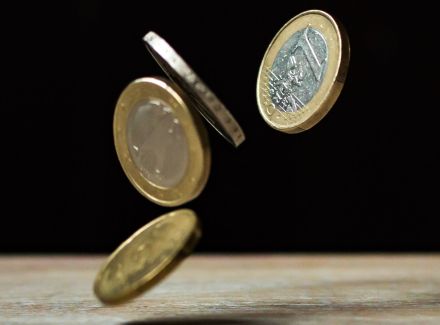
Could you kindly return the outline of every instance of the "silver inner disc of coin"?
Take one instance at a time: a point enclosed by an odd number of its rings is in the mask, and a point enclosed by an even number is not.
[[[326,72],[328,57],[328,50],[325,38],[320,32],[310,27],[307,27],[295,33],[287,40],[278,53],[268,74],[269,80],[269,90],[271,98],[277,109],[283,112],[294,112],[303,108],[313,97],[319,88]]]
[[[173,109],[168,105],[159,100],[151,100],[138,103],[130,112],[127,122],[127,143],[132,160],[146,179],[156,185],[162,187],[170,188],[175,186],[181,181],[185,174],[188,164],[189,148],[185,133],[179,121],[175,116]]]

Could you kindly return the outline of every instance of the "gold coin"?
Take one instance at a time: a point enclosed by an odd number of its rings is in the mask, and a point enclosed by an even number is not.
[[[296,16],[286,23],[276,35],[270,44],[265,54],[260,67],[257,83],[257,100],[260,113],[266,122],[274,129],[288,133],[299,133],[312,127],[322,119],[332,107],[341,92],[345,80],[349,62],[350,53],[348,36],[340,23],[336,22],[329,14],[318,10],[310,10]]]
[[[198,115],[193,113],[188,107],[185,95],[180,93],[179,89],[169,82],[158,78],[141,78],[131,83],[121,94],[115,109],[113,129],[115,146],[119,160],[125,173],[130,181],[139,192],[147,198],[156,203],[165,206],[176,206],[187,202],[198,196],[206,184],[209,173],[211,156],[207,133]]]
[[[94,284],[94,293],[103,303],[110,304],[120,303],[139,295],[156,284],[168,274],[187,256],[191,253],[201,234],[196,214],[192,210],[182,209],[165,214],[149,223],[137,231],[115,250],[98,272]]]

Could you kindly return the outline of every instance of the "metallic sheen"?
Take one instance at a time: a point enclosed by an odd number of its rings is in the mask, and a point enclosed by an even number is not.
[[[205,186],[209,175],[211,160],[209,141],[205,128],[199,116],[188,107],[179,88],[175,84],[159,78],[141,78],[129,84],[121,94],[117,103],[114,116],[113,127],[114,140],[118,158],[127,177],[135,188],[145,197],[158,204],[165,206],[176,206],[186,203],[199,195]],[[145,108],[153,109],[154,115],[146,114]],[[156,119],[151,123],[145,122],[146,117]],[[166,118],[159,121],[163,112]]]
[[[176,267],[185,257],[189,255],[199,238],[201,233],[196,215],[192,210],[182,209],[166,214],[154,220],[143,227],[136,232],[116,249],[99,271],[96,277],[94,285],[94,291],[96,295],[103,303],[110,304],[120,303],[139,295],[156,284]]]
[[[298,133],[310,129],[315,125],[325,116],[335,103],[345,82],[350,56],[349,39],[342,25],[327,13],[319,10],[309,10],[294,17],[283,26],[275,36],[269,45],[261,64],[257,80],[257,101],[260,114],[268,125],[277,130],[287,133]]]
[[[165,40],[155,33],[151,31],[144,36],[144,41],[149,51],[167,75],[183,89],[188,95],[193,105],[206,120],[227,140],[236,147],[240,145],[245,139],[244,133],[236,120],[225,106],[190,67]]]
[[[278,53],[273,64],[268,77],[270,80],[270,92],[272,100],[276,105],[276,108],[284,112],[293,112],[299,110],[311,100],[320,86],[325,73],[328,56],[326,41],[320,32],[310,27],[308,27],[293,34],[285,43]]]
[[[176,117],[172,108],[159,100],[148,100],[150,101],[141,102],[132,109],[127,121],[127,138],[130,154],[132,159],[141,172],[143,176],[157,186],[167,188],[172,188],[178,185],[184,177],[187,170],[189,158],[189,148],[185,133],[179,121]]]

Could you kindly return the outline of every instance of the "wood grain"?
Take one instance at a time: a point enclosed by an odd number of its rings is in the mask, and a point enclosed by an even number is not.
[[[0,324],[86,324],[153,325],[182,324],[233,325],[254,324],[260,325],[287,324],[440,324],[440,255],[242,255],[224,256],[192,256],[158,286],[128,304],[112,307],[103,306],[93,295],[91,287],[95,274],[104,257],[53,256],[39,257],[10,256],[0,257]]]

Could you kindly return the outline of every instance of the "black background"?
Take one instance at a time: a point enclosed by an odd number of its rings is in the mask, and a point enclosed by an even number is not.
[[[236,150],[209,127],[213,164],[208,184],[200,196],[184,206],[194,209],[201,218],[204,234],[197,251],[440,251],[439,227],[438,152],[437,134],[439,57],[436,49],[439,34],[434,10],[420,2],[407,6],[400,4],[386,7],[385,2],[270,1],[265,4],[239,4],[235,2],[133,2],[79,1],[68,7],[18,4],[18,8],[3,10],[3,51],[2,138],[3,182],[0,252],[108,252],[144,223],[171,209],[158,206],[143,198],[129,183],[120,166],[113,146],[112,123],[114,107],[119,94],[128,83],[139,77],[164,75],[144,47],[141,37],[152,29],[166,39],[211,87],[234,114],[246,133],[248,139]],[[307,9],[324,9],[345,24],[351,42],[351,62],[345,86],[334,107],[322,122],[309,131],[294,135],[283,134],[268,127],[258,113],[255,92],[258,68],[267,46],[279,28],[293,16]]]

